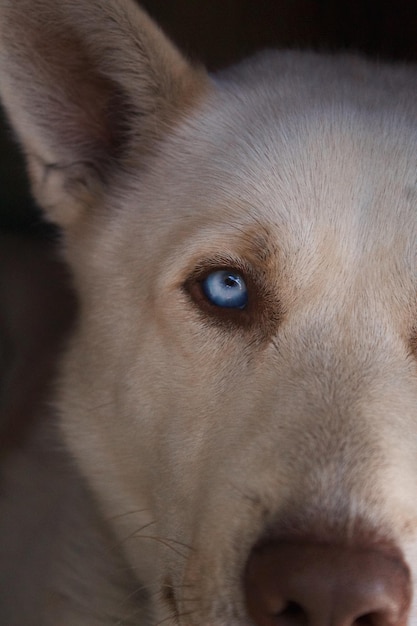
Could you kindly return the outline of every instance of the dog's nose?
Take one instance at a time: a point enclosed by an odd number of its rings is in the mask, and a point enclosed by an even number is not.
[[[406,626],[411,598],[411,587],[409,571],[402,558],[379,549],[365,549],[342,547],[318,543],[286,542],[271,541],[253,550],[248,561],[245,574],[245,590],[248,614],[256,626]]]

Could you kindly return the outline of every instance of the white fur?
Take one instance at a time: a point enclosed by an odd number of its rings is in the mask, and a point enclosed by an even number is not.
[[[21,457],[9,461],[10,484],[18,482],[23,504],[12,505],[0,525],[16,580],[4,603],[2,623],[10,625],[75,626],[100,624],[244,626],[247,622],[240,581],[251,546],[271,523],[279,526],[287,515],[298,517],[307,529],[320,525],[349,540],[357,522],[402,550],[415,586],[417,577],[417,368],[414,348],[417,313],[417,133],[416,72],[409,68],[374,64],[352,56],[334,58],[308,53],[266,53],[212,79],[187,65],[143,14],[125,0],[105,2],[14,0],[0,4],[0,93],[29,159],[34,190],[50,217],[65,227],[65,250],[80,302],[80,317],[61,367],[58,388],[59,434],[40,434]],[[127,116],[123,150],[107,160],[105,139],[97,148],[90,124],[79,123],[78,133],[87,133],[79,150],[58,124],[76,125],[80,118],[69,100],[77,82],[62,69],[60,83],[54,59],[43,58],[39,39],[55,35],[35,20],[49,14],[57,32],[68,24],[85,46],[94,71],[100,71],[97,92],[106,98],[107,88],[99,84],[105,72],[138,110]],[[250,295],[257,302],[247,324],[219,321],[220,313],[206,311],[183,288],[198,265],[227,258],[231,266],[245,267],[258,287]],[[19,556],[20,524],[39,523],[36,537]],[[68,104],[61,121],[58,109],[46,130],[44,114],[62,99]],[[179,622],[163,591],[172,586]],[[28,504],[37,492],[44,492],[46,505]],[[417,626],[417,602],[415,598],[408,626]],[[105,118],[96,110],[101,136],[106,137]],[[82,77],[76,101],[92,76]],[[56,100],[51,100],[52,79],[58,81]],[[89,93],[81,106],[95,108]],[[155,111],[148,103],[156,92]],[[58,40],[44,45],[49,52]]]

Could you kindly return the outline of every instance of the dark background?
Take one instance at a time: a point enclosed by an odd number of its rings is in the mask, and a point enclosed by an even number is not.
[[[287,47],[312,48],[322,50],[351,50],[360,51],[370,56],[384,59],[417,60],[417,0],[158,0],[145,0],[141,3],[189,57],[202,62],[214,71],[243,57],[260,48],[271,47]],[[49,236],[49,230],[42,223],[37,210],[30,198],[21,159],[0,111],[0,230],[17,231]]]

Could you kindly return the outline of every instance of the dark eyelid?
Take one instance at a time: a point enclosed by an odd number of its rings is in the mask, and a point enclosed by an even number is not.
[[[221,254],[199,260],[182,283],[182,290],[196,311],[206,323],[229,330],[239,329],[256,332],[261,340],[275,330],[282,321],[284,314],[278,295],[268,280],[268,275],[264,268],[257,269],[245,259]],[[244,280],[248,293],[248,302],[244,309],[220,307],[211,303],[203,293],[202,282],[209,274],[218,270],[224,270],[239,274]]]
[[[253,272],[249,265],[243,262],[242,260],[225,256],[219,256],[209,259],[200,261],[195,267],[193,271],[187,279],[186,283],[192,281],[202,281],[210,274],[216,271],[226,271],[239,274],[245,280],[253,274]]]

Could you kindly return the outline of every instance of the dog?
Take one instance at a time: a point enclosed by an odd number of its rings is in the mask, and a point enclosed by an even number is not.
[[[412,67],[375,63],[349,54],[337,56],[295,51],[265,52],[213,76],[186,59],[133,0],[2,0],[0,7],[0,94],[11,124],[25,155],[34,196],[46,215],[62,232],[61,250],[72,276],[78,312],[59,364],[53,399],[27,441],[5,459],[2,477],[0,623],[9,626],[327,626],[417,626],[417,73]]]

